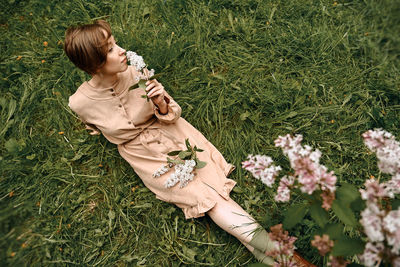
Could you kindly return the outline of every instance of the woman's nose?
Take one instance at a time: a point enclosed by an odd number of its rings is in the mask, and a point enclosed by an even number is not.
[[[123,54],[127,51],[121,47],[120,48],[120,54]]]

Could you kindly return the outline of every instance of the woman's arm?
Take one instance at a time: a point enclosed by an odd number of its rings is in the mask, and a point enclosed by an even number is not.
[[[154,79],[146,82],[147,88],[146,86],[147,96],[151,99],[155,106],[155,114],[158,119],[166,123],[172,123],[176,121],[180,117],[181,113],[181,108],[172,98],[165,90],[161,83]]]

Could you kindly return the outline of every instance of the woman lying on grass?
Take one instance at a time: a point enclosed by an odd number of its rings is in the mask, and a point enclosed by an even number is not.
[[[91,75],[91,79],[83,83],[69,99],[69,106],[80,118],[93,135],[102,133],[109,141],[117,145],[120,155],[130,164],[146,186],[153,192],[158,199],[175,204],[183,210],[186,219],[208,215],[220,227],[240,240],[260,261],[271,265],[275,262],[265,254],[274,249],[274,245],[265,230],[259,231],[262,227],[228,195],[235,185],[234,181],[227,177],[235,167],[227,163],[221,154],[203,135],[184,119],[180,117],[181,108],[165,90],[161,83],[154,79],[147,81],[145,90],[150,101],[142,97],[143,90],[139,88],[130,90],[131,86],[137,83],[141,74],[132,66],[127,65],[126,51],[117,45],[107,22],[101,20],[94,23],[70,28],[66,31],[64,50],[71,61],[78,67]],[[166,169],[154,175],[162,166],[167,165],[166,159],[168,152],[187,149],[186,138],[198,153],[196,156],[198,161],[206,162],[205,167],[196,169],[195,176],[189,176],[186,182],[179,186],[175,183],[166,183],[171,177],[171,170]],[[307,266],[306,262],[297,255],[298,266]]]

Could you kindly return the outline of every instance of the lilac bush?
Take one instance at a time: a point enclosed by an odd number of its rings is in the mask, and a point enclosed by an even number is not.
[[[333,171],[329,171],[324,165],[320,164],[321,153],[318,149],[314,150],[309,145],[301,146],[302,136],[279,136],[275,141],[275,146],[280,147],[289,160],[293,173],[282,177],[277,188],[277,193],[274,198],[276,202],[289,202],[291,194],[301,195],[307,202],[293,205],[287,210],[283,225],[289,229],[293,227],[303,219],[305,215],[309,214],[319,227],[320,235],[315,235],[311,243],[319,252],[321,256],[328,256],[328,266],[345,266],[349,263],[344,258],[357,255],[360,262],[366,266],[378,266],[382,263],[387,263],[393,266],[400,266],[400,209],[392,209],[393,200],[400,191],[400,144],[393,135],[381,129],[368,130],[363,135],[365,145],[377,155],[379,171],[392,176],[389,181],[383,182],[373,179],[365,180],[364,189],[358,189],[354,186],[349,184],[336,185],[337,178]],[[242,167],[251,172],[254,177],[260,180],[269,187],[273,187],[282,168],[273,164],[273,160],[269,156],[259,155],[249,155],[247,160],[242,163]],[[360,238],[351,238],[343,234],[343,226],[348,226],[360,232]],[[326,212],[331,209],[340,222],[332,224],[332,213]],[[365,204],[365,209],[361,211],[359,220],[356,218],[358,209]]]

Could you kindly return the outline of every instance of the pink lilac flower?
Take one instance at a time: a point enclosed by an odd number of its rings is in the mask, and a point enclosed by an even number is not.
[[[400,173],[400,143],[396,141],[393,135],[381,129],[377,129],[373,130],[369,130],[363,134],[364,142],[369,149],[376,153],[378,160],[378,166],[380,170],[384,173],[393,174]]]
[[[292,176],[286,177],[288,176],[285,176],[281,178],[277,191],[277,194],[274,199],[278,202],[288,202],[290,199],[290,187],[294,184],[295,178]]]
[[[393,259],[392,262],[392,266],[397,267],[399,267],[400,265],[400,257],[397,257]]]
[[[387,242],[392,248],[391,252],[397,255],[400,255],[400,209],[396,210],[393,210],[388,213],[383,220],[383,228],[386,232],[386,236]]]
[[[334,245],[334,243],[332,239],[331,241],[329,235],[323,234],[322,237],[318,235],[315,235],[313,240],[311,242],[312,246],[316,247],[318,250],[321,256],[325,256],[327,253],[331,251]]]
[[[371,242],[380,242],[384,241],[384,235],[382,227],[382,218],[384,214],[375,203],[371,202],[367,202],[367,208],[363,211],[361,213],[361,218],[360,222],[362,225],[366,234]]]
[[[329,263],[328,261],[327,266],[336,267],[343,267],[347,266],[347,265],[349,262],[345,260],[341,257],[335,257],[331,255],[329,257]]]
[[[312,194],[318,187],[319,178],[317,174],[316,176],[318,166],[312,161],[308,157],[302,158],[303,157],[298,157],[292,162],[294,162],[294,166],[292,166],[295,171],[295,174],[298,178],[299,183],[303,184],[300,188],[300,189],[303,193]]]
[[[243,162],[242,163],[242,167],[248,171],[252,173],[252,174],[255,178],[260,180],[269,187],[270,187],[275,183],[275,178],[279,173],[282,167],[273,165],[273,161],[270,157],[262,155],[248,155],[248,160]]]
[[[392,178],[392,179],[387,182],[383,184],[385,188],[385,195],[393,199],[395,194],[400,194],[400,173],[396,173]]]
[[[374,244],[370,242],[369,241],[366,245],[364,252],[360,257],[361,262],[367,267],[378,266],[379,266],[379,264],[382,260],[382,254],[384,249],[384,245],[382,243],[378,243]]]
[[[275,146],[277,147],[281,147],[284,152],[285,153],[286,153],[290,150],[291,150],[295,147],[299,146],[302,140],[302,135],[297,135],[293,138],[288,134],[285,136],[279,136],[275,141]]]
[[[325,204],[325,208],[329,209],[334,199],[334,193],[336,190],[336,185],[337,178],[332,171],[328,172],[327,168],[319,163],[321,153],[317,148],[314,152],[309,145],[301,146],[302,137],[300,134],[293,137],[287,135],[285,136],[279,136],[275,141],[275,145],[282,148],[284,154],[288,156],[292,168],[294,169],[296,178],[300,184],[300,190],[304,193],[312,195],[314,191],[319,190],[324,191],[321,195]],[[286,192],[286,187],[282,187],[282,192]],[[283,194],[283,199],[287,199],[287,194]]]
[[[277,261],[278,265],[273,266],[295,266],[292,260],[293,253],[295,248],[294,243],[297,239],[288,235],[288,231],[284,231],[281,224],[280,224],[270,227],[269,237],[277,243],[277,249],[266,252],[266,255],[273,257]]]
[[[377,202],[377,200],[385,196],[385,189],[383,185],[384,184],[379,184],[379,182],[373,179],[370,179],[365,182],[365,189],[366,190],[362,189],[359,190],[361,194],[362,199],[367,200],[367,202]]]
[[[323,191],[320,196],[321,196],[322,200],[323,200],[322,207],[323,208],[328,211],[331,207],[333,202],[335,199],[335,193],[333,192],[327,191]]]

